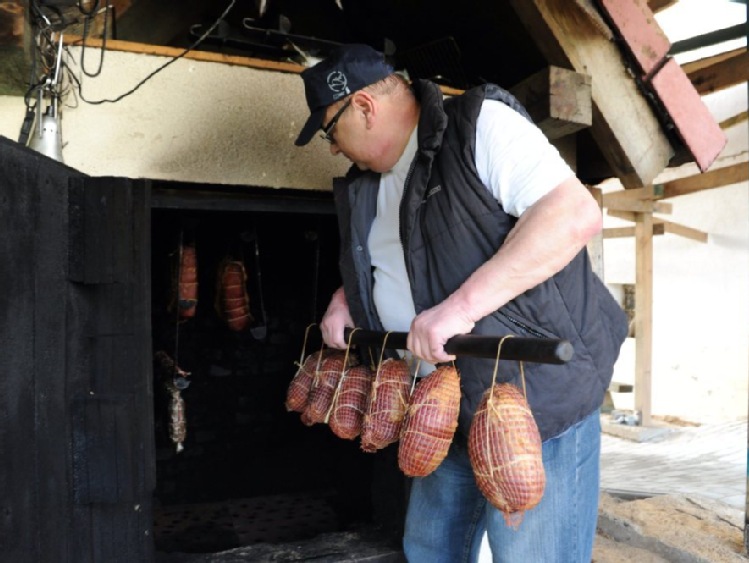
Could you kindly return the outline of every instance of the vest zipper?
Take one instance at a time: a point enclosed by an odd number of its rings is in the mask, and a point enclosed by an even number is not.
[[[500,311],[497,312],[504,317],[513,324],[528,333],[536,337],[541,338],[547,338],[547,336],[532,328],[520,321],[515,318],[508,315]]]

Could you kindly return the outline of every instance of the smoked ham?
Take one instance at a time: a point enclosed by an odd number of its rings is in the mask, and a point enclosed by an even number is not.
[[[298,369],[291,381],[287,390],[287,394],[285,404],[287,411],[303,412],[307,404],[311,388],[315,377],[315,373],[318,369],[322,359],[330,354],[330,350],[327,349],[323,350],[319,350],[307,356]]]
[[[181,318],[188,318],[195,316],[198,294],[197,261],[196,250],[195,246],[191,244],[181,246],[178,288],[178,304],[179,314]]]
[[[407,476],[420,477],[428,475],[435,470],[446,456],[457,427],[461,393],[459,376],[456,368],[450,365],[439,367],[418,382],[411,397],[404,420],[399,443],[398,456],[399,467]]]
[[[408,404],[411,384],[411,377],[409,365],[405,360],[390,358],[381,362],[373,381],[368,404],[362,423],[361,442],[361,449],[366,452],[375,452],[398,440]]]
[[[354,355],[348,355],[345,351],[337,350],[329,350],[328,354],[323,358],[313,380],[306,406],[302,415],[302,421],[307,425],[327,422],[333,399],[339,381],[343,373],[345,362],[348,368],[355,364]]]
[[[345,372],[336,394],[328,422],[332,432],[340,438],[352,440],[361,434],[363,418],[372,385],[373,373],[369,366],[362,364],[351,368]]]
[[[545,486],[545,475],[542,457],[542,445],[537,425],[523,393],[518,387],[510,383],[495,384],[486,391],[477,409],[470,427],[468,447],[470,459],[478,487],[491,504],[503,513],[507,524],[516,528],[521,523],[524,512],[536,506],[542,498]]]
[[[219,298],[218,307],[229,328],[234,331],[242,331],[253,319],[250,313],[249,304],[249,298],[246,287],[247,277],[243,262],[228,259],[223,261],[220,267],[218,284],[219,288]]]

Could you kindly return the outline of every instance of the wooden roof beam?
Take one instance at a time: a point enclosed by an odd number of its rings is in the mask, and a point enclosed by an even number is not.
[[[655,13],[656,13],[676,4],[678,0],[648,0],[647,3],[650,9]]]
[[[630,71],[639,78],[647,93],[656,97],[660,103],[656,107],[663,112],[670,125],[701,170],[706,171],[725,147],[727,139],[687,75],[678,63],[668,56],[672,47],[668,38],[658,24],[647,4],[642,0],[599,0],[602,9],[608,16],[625,53],[629,56]]]
[[[653,186],[657,199],[664,199],[693,193],[748,181],[749,177],[749,165],[746,161],[736,164],[711,170],[707,172],[673,180]]]
[[[570,2],[566,0],[509,0],[512,6],[549,64],[592,76],[592,118],[591,134],[613,172],[626,188],[636,188],[653,183],[653,179],[665,169],[674,152],[655,114],[625,66],[617,45],[602,32],[600,20],[591,17],[589,11],[580,6],[581,0]]]
[[[749,163],[743,162],[720,168],[654,185],[636,189],[621,190],[605,193],[602,198],[602,206],[612,211],[627,211],[631,212],[648,211],[648,207],[644,204],[648,202],[664,204],[661,200],[743,182],[749,181]],[[666,208],[654,204],[651,212],[664,213],[672,213],[670,204]]]
[[[591,76],[559,67],[551,66],[529,77],[509,90],[523,105],[548,139],[552,140],[566,136],[592,125]]]
[[[683,69],[699,94],[704,95],[719,91],[741,83],[749,81],[749,53],[746,47],[738,49],[682,65]]]
[[[747,111],[743,111],[720,122],[721,129],[728,129],[734,126],[744,122],[749,119],[749,115]]]

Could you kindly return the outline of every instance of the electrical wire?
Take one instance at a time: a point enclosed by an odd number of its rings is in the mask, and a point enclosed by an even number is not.
[[[112,9],[111,5],[107,2],[106,6],[98,13],[104,12],[104,21],[102,35],[101,53],[97,70],[93,72],[88,72],[85,67],[86,40],[89,34],[91,24],[97,15],[92,12],[88,13],[84,21],[82,47],[80,61],[81,72],[87,76],[93,78],[98,77],[101,73],[103,69],[104,55],[106,48],[109,16]]]
[[[149,80],[201,44],[226,17],[235,5],[237,0],[232,0],[212,25],[184,50],[150,73],[133,87],[117,97],[97,100],[89,100],[84,96],[81,79],[77,77],[67,60],[74,60],[68,47],[61,45],[63,31],[74,22],[67,20],[64,14],[56,5],[40,4],[39,0],[29,0],[29,10],[31,25],[35,31],[34,54],[31,58],[31,66],[27,89],[24,95],[26,111],[19,134],[18,143],[25,145],[29,142],[31,128],[37,116],[42,110],[38,103],[46,92],[56,104],[72,96],[75,103],[66,102],[66,107],[78,107],[79,100],[94,105],[117,102],[134,93]],[[78,0],[77,7],[83,18],[83,41],[80,59],[80,70],[83,75],[92,78],[98,77],[103,69],[110,13],[114,10],[108,1],[101,9],[99,0],[95,0],[91,8],[86,10],[83,0]],[[85,69],[86,41],[94,19],[104,12],[103,35],[100,60],[97,69],[92,72]],[[59,59],[63,49],[66,55],[66,60]]]
[[[93,105],[98,105],[106,103],[116,103],[135,92],[154,76],[181,58],[201,44],[226,17],[236,3],[236,0],[231,0],[226,8],[213,24],[197,39],[180,53],[172,58],[150,73],[129,90],[114,98],[108,98],[96,100],[90,100],[86,99],[83,93],[81,80],[73,74],[69,73],[70,78],[74,81],[77,87],[79,99],[87,103]],[[102,65],[104,55],[102,50]]]

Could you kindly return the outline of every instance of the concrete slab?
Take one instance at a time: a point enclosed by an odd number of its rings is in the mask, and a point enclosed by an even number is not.
[[[603,415],[601,420],[602,432],[614,436],[636,442],[647,442],[663,436],[674,431],[674,428],[666,425],[655,425],[651,426],[631,425],[611,421],[611,417]]]

